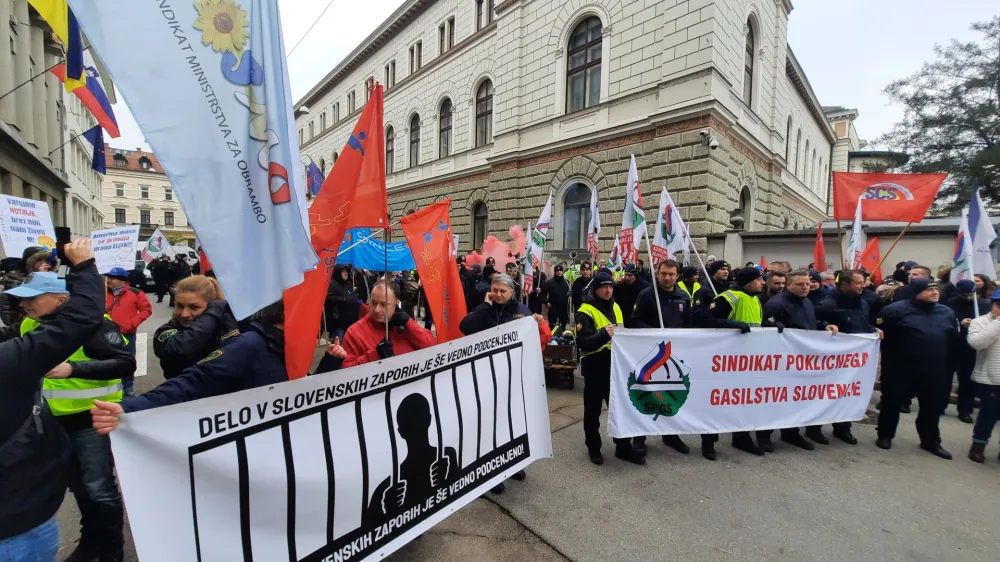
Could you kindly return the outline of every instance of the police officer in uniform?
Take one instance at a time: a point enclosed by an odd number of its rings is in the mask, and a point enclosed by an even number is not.
[[[122,560],[124,555],[123,504],[114,473],[114,466],[109,437],[99,434],[91,427],[90,410],[96,398],[110,403],[123,400],[123,378],[134,374],[136,364],[118,327],[106,314],[101,328],[80,348],[49,372],[43,380],[41,394],[46,399],[49,408],[69,437],[71,452],[69,463],[69,486],[75,497],[81,514],[81,539],[75,550],[65,561],[82,562],[98,558],[101,562]],[[57,317],[59,310],[70,298],[65,282],[52,272],[38,272],[30,275],[22,285],[6,293],[21,298],[20,305],[26,315],[20,326],[20,334],[24,336]]]
[[[810,288],[810,272],[804,269],[795,271],[788,275],[787,289],[772,297],[763,307],[763,315],[766,325],[776,326],[780,333],[786,328],[806,330],[825,330],[835,334],[839,331],[836,325],[817,320],[813,303],[809,298]],[[781,440],[806,450],[814,450],[814,446],[800,434],[799,428],[781,428]],[[766,452],[774,452],[774,447],[770,439],[773,430],[757,431],[758,445]],[[811,426],[806,430],[806,434],[811,440],[828,446],[829,440],[822,434],[820,426]]]
[[[577,326],[577,342],[580,353],[581,371],[585,381],[584,396],[584,417],[583,424],[586,444],[591,462],[599,465],[604,463],[601,451],[600,418],[602,404],[609,401],[611,374],[611,341],[616,327],[623,324],[622,311],[612,298],[614,283],[612,276],[601,270],[593,278],[591,298],[583,303],[575,315]],[[616,457],[637,464],[645,464],[645,456],[634,449],[630,439],[616,439]]]
[[[701,288],[701,284],[699,282],[700,273],[698,269],[691,266],[687,266],[682,269],[681,274],[681,279],[677,284],[678,287],[687,294],[692,301]]]
[[[742,269],[736,276],[737,289],[720,291],[717,297],[697,320],[701,327],[738,329],[744,334],[750,333],[751,326],[761,326],[762,314],[761,306],[757,297],[763,289],[764,284],[761,271],[754,267]],[[765,453],[753,440],[748,432],[735,432],[732,437],[732,447],[760,456]],[[718,434],[702,434],[702,455],[709,460],[717,460],[714,445],[718,440]],[[723,273],[728,274],[728,264],[723,261],[714,261],[711,267],[722,265],[713,272],[710,267],[709,272],[713,278],[713,283],[720,283]],[[701,295],[707,289],[702,289]]]
[[[721,294],[730,288],[729,277],[731,268],[727,261],[721,260],[716,260],[707,266],[707,272],[710,277],[709,283],[702,284],[700,289],[694,292],[693,305],[696,310],[700,309],[707,311],[715,299],[717,294]]]

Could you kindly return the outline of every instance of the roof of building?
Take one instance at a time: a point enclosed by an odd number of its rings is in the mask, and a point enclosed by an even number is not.
[[[114,148],[105,142],[105,153],[106,165],[109,171],[113,169],[152,173],[165,174],[155,154],[151,152],[144,151],[139,148],[132,150]],[[148,167],[143,167],[143,156],[148,160]],[[124,158],[124,164],[120,164]]]

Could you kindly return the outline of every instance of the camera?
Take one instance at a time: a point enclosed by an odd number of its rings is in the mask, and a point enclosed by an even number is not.
[[[719,148],[720,144],[715,136],[712,136],[707,129],[704,129],[699,132],[701,139],[701,144],[711,149],[711,150],[715,150]]]
[[[708,147],[712,150],[715,150],[719,148],[720,144],[716,138],[715,137],[711,137],[708,143]]]

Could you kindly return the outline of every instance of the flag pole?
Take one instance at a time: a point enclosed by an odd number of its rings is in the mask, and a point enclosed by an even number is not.
[[[687,224],[685,224],[685,233],[689,247],[694,251],[705,275],[705,279],[711,288],[715,296],[718,296],[717,291],[704,263],[689,234],[689,228]]]
[[[383,244],[384,252],[384,275],[388,281],[389,270],[388,272],[388,262],[387,251],[388,243],[387,241]],[[388,340],[389,338],[389,325],[390,315],[387,310],[385,318],[385,339]],[[384,232],[388,231],[388,228],[382,230]],[[395,310],[393,310],[393,315],[395,314]],[[397,295],[397,299],[400,297]]]
[[[662,309],[658,294],[660,290],[659,285],[654,272],[653,285],[653,292],[654,300],[657,310],[661,330],[665,328],[665,327],[662,315]],[[647,243],[647,254],[649,258],[651,266],[652,267],[653,260],[651,252],[651,243],[648,234],[648,229],[644,228],[645,233],[644,237]],[[634,230],[633,235],[634,237]]]
[[[842,242],[842,229],[839,217],[836,221],[837,222],[838,246],[839,255],[841,259],[841,269],[846,269],[843,247]]]
[[[384,229],[377,229],[375,232],[353,244],[344,250],[339,252],[337,257],[339,257],[357,246],[383,233]],[[399,221],[395,221],[390,224],[390,228],[395,225],[399,224]],[[334,250],[328,249],[324,249],[327,251],[332,251]]]
[[[910,220],[897,236],[890,247],[886,253],[881,259],[878,264],[875,268],[875,271],[879,271],[882,265],[885,261],[900,239],[912,223]]]

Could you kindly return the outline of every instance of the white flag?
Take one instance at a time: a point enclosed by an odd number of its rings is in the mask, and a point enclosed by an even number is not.
[[[531,249],[530,254],[534,263],[533,265],[537,267],[541,262],[547,237],[547,233],[550,227],[552,210],[552,193],[550,192],[547,202],[532,232],[530,243]]]
[[[141,255],[143,260],[150,263],[161,256],[166,255],[171,256],[175,255],[175,252],[167,239],[158,228],[157,228],[146,243]]]
[[[620,269],[622,265],[622,254],[619,236],[616,232],[615,241],[607,265],[608,269],[615,270]]]
[[[984,275],[991,279],[996,278],[996,263],[990,248],[991,243],[998,238],[980,195],[978,186],[976,186],[968,210],[968,234],[967,243],[970,247],[971,253],[973,257],[972,266],[973,273]]]
[[[651,252],[655,263],[650,265],[652,266],[667,259],[673,259],[677,252],[683,251],[685,264],[689,262],[690,252],[686,227],[677,208],[665,186],[661,193],[656,226]]]
[[[860,268],[863,253],[866,246],[866,237],[862,228],[862,200],[860,197],[856,209],[854,221],[852,225],[852,231],[847,252],[847,256],[851,269],[856,269]]]
[[[597,193],[596,187],[591,190],[591,198],[590,211],[591,215],[588,227],[588,234],[587,238],[588,250],[596,261],[599,254],[599,245],[598,243],[599,231],[601,227]]]
[[[641,187],[634,155],[631,155],[627,181],[626,201],[624,205],[621,233],[621,257],[625,263],[634,263],[638,257],[638,251],[643,237],[647,235]]]
[[[969,219],[969,207],[962,210],[959,229],[955,244],[952,268],[950,279],[952,283],[965,279],[974,280],[974,269],[973,271],[974,260],[972,248]]]
[[[277,0],[202,0],[195,2],[136,2],[132,0],[70,0],[72,11],[108,69],[137,122],[157,156],[224,289],[233,312],[240,319],[282,298],[283,290],[299,284],[318,261],[310,241],[303,166],[300,157]]]

